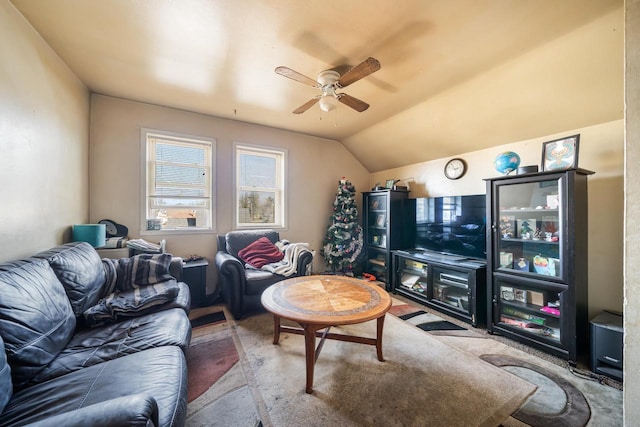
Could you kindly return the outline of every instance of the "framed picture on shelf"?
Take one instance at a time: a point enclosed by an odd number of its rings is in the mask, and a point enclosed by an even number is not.
[[[513,253],[509,252],[500,252],[500,267],[503,268],[513,268]]]
[[[499,227],[502,238],[516,238],[515,228],[516,220],[515,216],[506,216],[504,215],[500,217]]]
[[[376,226],[379,227],[384,227],[385,225],[385,214],[383,213],[381,213],[377,215],[376,220]]]
[[[520,302],[526,303],[527,301],[527,291],[520,289],[514,289],[514,300]]]
[[[514,299],[514,289],[511,287],[507,287],[501,286],[500,288],[501,294],[501,298],[504,300],[509,301],[513,301]]]
[[[380,246],[386,248],[387,243],[386,234],[382,234],[380,238]]]
[[[527,259],[520,257],[514,264],[514,269],[521,271],[527,271],[527,273],[530,269],[530,263]]]
[[[392,189],[394,185],[394,179],[389,179],[387,180],[386,181],[385,188],[388,189]]]
[[[524,240],[529,240],[534,239],[535,231],[537,227],[536,219],[518,219],[517,222],[518,229],[517,232],[517,237]]]
[[[542,154],[542,171],[564,170],[578,167],[578,156],[579,142],[580,134],[575,135],[555,140],[543,143]]]

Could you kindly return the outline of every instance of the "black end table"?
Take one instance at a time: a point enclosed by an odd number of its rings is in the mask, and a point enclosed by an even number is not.
[[[206,259],[200,259],[202,260],[191,261],[183,263],[182,281],[186,283],[189,286],[191,294],[191,307],[202,307],[207,305],[206,284],[206,271],[209,264]]]

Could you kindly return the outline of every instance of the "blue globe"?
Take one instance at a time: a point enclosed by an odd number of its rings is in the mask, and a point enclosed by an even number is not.
[[[514,152],[510,151],[505,152],[501,153],[495,158],[494,162],[494,166],[497,171],[505,175],[517,169],[520,163],[520,158],[518,154]]]

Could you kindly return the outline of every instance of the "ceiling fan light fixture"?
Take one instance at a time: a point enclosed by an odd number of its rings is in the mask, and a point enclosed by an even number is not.
[[[274,69],[276,73],[301,83],[321,90],[322,94],[311,99],[299,107],[293,110],[293,114],[301,114],[308,110],[318,102],[321,110],[327,113],[336,109],[338,101],[359,112],[363,112],[369,108],[369,104],[345,93],[336,93],[336,89],[342,89],[379,70],[381,65],[375,58],[369,57],[366,60],[352,68],[342,75],[335,70],[331,69],[320,72],[315,81],[312,79],[290,68],[283,66],[279,66]]]
[[[329,112],[337,108],[337,98],[332,95],[324,95],[320,98],[319,103],[320,109],[325,112]]]

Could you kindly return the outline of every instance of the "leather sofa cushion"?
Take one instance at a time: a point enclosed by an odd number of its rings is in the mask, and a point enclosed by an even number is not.
[[[160,311],[131,319],[94,328],[84,328],[76,333],[63,351],[44,369],[37,376],[33,378],[32,383],[40,383],[62,375],[110,360],[152,348],[163,346],[176,346],[186,353],[191,337],[191,328],[189,320],[184,310],[177,308]]]
[[[18,264],[13,268],[0,271],[0,334],[4,340],[14,387],[19,389],[58,355],[70,340],[74,332],[76,321],[64,288],[46,260],[33,259],[30,263]]]
[[[239,258],[248,264],[256,268],[260,268],[267,264],[280,261],[285,255],[266,237],[260,237],[260,238],[239,251],[238,254]]]
[[[11,371],[10,367],[7,362],[3,340],[0,335],[0,414],[10,399],[12,395],[13,388],[11,378]]]
[[[60,281],[64,287],[74,312],[75,316],[81,316],[86,309],[96,304],[99,299],[103,296],[106,277],[100,256],[91,245],[85,242],[74,242],[55,247],[49,250],[35,254],[34,258],[46,259],[49,263]]]
[[[251,269],[250,268],[245,270],[246,282],[246,295],[261,295],[264,290],[268,287],[284,279],[283,277],[266,271]]]
[[[187,368],[184,353],[176,346],[165,346],[143,351],[84,368],[58,378],[38,384],[14,393],[13,397],[0,416],[0,425],[20,425],[35,422],[59,414],[75,410],[116,398],[136,394],[151,395],[158,403],[159,426],[179,426],[184,425],[186,406],[186,390]]]
[[[279,239],[279,234],[277,231],[269,230],[243,230],[239,231],[234,231],[227,233],[225,237],[226,241],[226,252],[239,259],[238,252],[260,238],[265,236],[272,243],[276,243]]]

